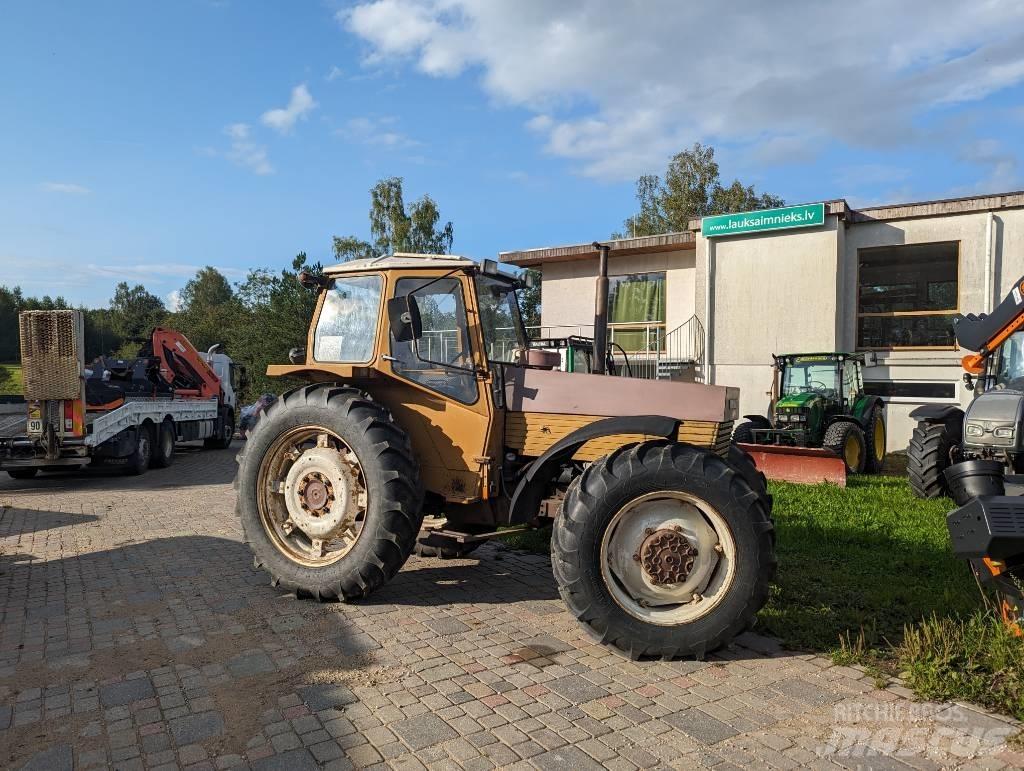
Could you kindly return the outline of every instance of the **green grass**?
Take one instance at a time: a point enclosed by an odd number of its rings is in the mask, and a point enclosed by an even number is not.
[[[19,397],[22,393],[22,367],[18,364],[0,364],[0,369],[4,370],[10,377],[0,378],[0,396],[10,395]]]
[[[986,611],[968,565],[952,554],[944,517],[955,505],[948,499],[925,501],[915,498],[903,478],[884,476],[852,476],[847,488],[770,483],[774,504],[778,569],[768,603],[759,616],[758,632],[778,638],[787,647],[830,655],[839,663],[866,665],[881,686],[891,675],[900,674],[921,698],[968,700],[1024,719],[1024,641],[1009,634],[995,617]],[[550,529],[506,537],[510,546],[547,553]]]

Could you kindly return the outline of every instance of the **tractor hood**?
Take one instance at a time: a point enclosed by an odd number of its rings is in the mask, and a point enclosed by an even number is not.
[[[604,417],[659,415],[682,420],[721,423],[738,419],[739,388],[660,380],[649,380],[603,375],[596,375],[507,366],[505,370],[506,406],[509,411]]]
[[[801,393],[788,395],[779,398],[775,405],[776,410],[783,408],[792,409],[810,408],[814,401],[821,398],[819,394],[812,392]]]

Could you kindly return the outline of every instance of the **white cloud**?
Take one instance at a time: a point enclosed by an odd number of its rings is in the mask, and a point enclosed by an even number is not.
[[[317,105],[305,84],[299,84],[292,89],[290,101],[285,108],[278,108],[269,110],[263,113],[261,120],[265,125],[283,134],[290,133],[297,121],[306,117]]]
[[[335,130],[336,134],[350,141],[371,145],[377,145],[395,149],[408,149],[423,144],[418,141],[409,137],[395,129],[396,118],[389,116],[381,117],[364,116],[349,119],[342,128]]]
[[[259,175],[265,175],[273,173],[273,168],[268,159],[266,147],[257,143],[252,137],[250,125],[243,123],[236,123],[225,127],[224,132],[230,139],[231,144],[229,149],[224,156],[237,165],[249,169]]]
[[[341,68],[336,65],[333,65],[325,77],[326,82],[332,82],[344,76],[345,72]]]
[[[38,185],[40,190],[47,192],[76,195],[83,195],[92,194],[92,189],[78,184],[65,182],[43,182]]]
[[[178,288],[168,293],[165,297],[165,305],[170,312],[177,312],[181,310],[183,305],[181,292]]]
[[[888,0],[866,0],[846,19],[829,3],[769,5],[751,0],[728,4],[651,0],[640,4],[601,0],[367,0],[337,14],[341,24],[368,44],[367,64],[408,63],[429,76],[452,77],[469,71],[479,73],[482,87],[496,102],[524,108],[535,114],[527,126],[543,138],[548,152],[576,161],[586,175],[624,179],[663,166],[667,156],[696,140],[730,145],[767,164],[784,151],[835,142],[881,150],[923,140],[920,117],[955,104],[974,101],[1024,81],[1024,4],[1008,0],[967,3],[951,0],[893,3]]]

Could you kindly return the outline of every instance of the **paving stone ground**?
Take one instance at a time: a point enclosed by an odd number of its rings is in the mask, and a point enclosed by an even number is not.
[[[632,662],[590,640],[560,604],[547,559],[486,545],[469,559],[445,562],[413,558],[391,583],[365,601],[347,605],[298,600],[270,587],[241,540],[231,484],[235,451],[180,450],[173,467],[132,478],[92,473],[43,475],[29,482],[0,480],[0,767],[56,769],[292,769],[373,767],[402,769],[775,767],[862,768],[999,768],[1024,762],[1004,741],[1019,728],[1010,722],[961,705],[911,702],[903,688],[880,690],[861,672],[813,655],[782,650],[771,640],[751,634],[705,661]]]

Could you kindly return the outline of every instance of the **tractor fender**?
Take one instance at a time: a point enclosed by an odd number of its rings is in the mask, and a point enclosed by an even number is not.
[[[513,494],[509,511],[509,524],[524,524],[536,516],[548,484],[560,474],[563,466],[589,441],[598,437],[622,434],[638,434],[669,438],[676,434],[680,420],[667,416],[641,416],[613,417],[593,422],[563,437],[532,463],[520,479]]]
[[[866,422],[873,412],[876,407],[881,407],[885,411],[885,406],[881,397],[877,395],[869,395],[865,397],[865,404],[863,409],[858,412],[860,416],[857,420],[861,427],[867,430]]]
[[[767,428],[772,428],[769,418],[762,414],[753,414],[751,415],[743,415],[743,419],[751,422],[760,427]]]
[[[951,418],[961,418],[965,415],[963,411],[958,405],[927,404],[916,408],[909,413],[909,417],[920,422],[944,423]]]

